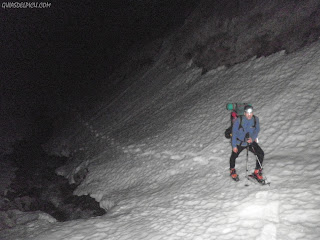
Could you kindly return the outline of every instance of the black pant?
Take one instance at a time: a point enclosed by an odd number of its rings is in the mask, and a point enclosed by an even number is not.
[[[256,142],[253,142],[253,143],[249,145],[249,151],[253,153],[258,156],[259,161],[260,161],[262,167],[262,165],[264,157],[264,153],[262,149],[260,147]],[[233,150],[230,159],[230,168],[235,168],[235,163],[236,159],[243,150],[247,148],[242,146],[237,145],[238,151],[237,153],[233,152]],[[260,162],[256,161],[256,169],[260,169],[261,168],[259,163]]]

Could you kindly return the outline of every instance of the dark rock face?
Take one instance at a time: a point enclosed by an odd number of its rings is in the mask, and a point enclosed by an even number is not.
[[[191,62],[196,66],[204,69],[204,72],[222,65],[231,66],[249,59],[255,56],[267,56],[281,50],[291,53],[319,39],[320,33],[320,2],[315,0],[299,1],[294,1],[288,0],[282,1],[278,0],[274,1],[255,1],[249,0],[245,1],[219,0],[214,1],[204,0],[194,12],[189,16],[184,25],[177,34],[173,45],[171,49],[172,63],[177,64]]]
[[[49,214],[59,221],[65,221],[83,218],[89,218],[95,216],[101,216],[107,212],[99,207],[99,203],[89,196],[74,196],[73,192],[77,186],[76,184],[69,185],[68,181],[64,178],[55,174],[55,169],[63,164],[68,159],[47,156],[39,146],[31,144],[27,142],[21,142],[15,146],[15,151],[10,157],[15,163],[18,169],[16,172],[16,177],[12,182],[6,196],[7,202],[1,205],[1,211],[16,209],[23,211],[36,211],[40,210]],[[81,172],[77,183],[80,184],[85,177],[88,170]]]

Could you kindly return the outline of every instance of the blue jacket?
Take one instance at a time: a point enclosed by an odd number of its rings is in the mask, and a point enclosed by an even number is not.
[[[244,116],[242,116],[242,128],[239,129],[240,119],[240,117],[237,118],[233,125],[232,130],[232,139],[231,144],[232,142],[232,148],[234,148],[238,145],[244,146],[248,146],[245,140],[245,136],[247,132],[249,135],[252,139],[254,141],[258,136],[260,129],[259,121],[258,117],[255,116],[256,121],[256,125],[254,129],[253,125],[254,127],[254,117],[253,117],[249,120]]]

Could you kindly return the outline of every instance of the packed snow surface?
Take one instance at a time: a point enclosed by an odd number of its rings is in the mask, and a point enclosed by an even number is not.
[[[57,171],[73,181],[73,174],[83,168],[88,168],[89,174],[74,193],[79,195],[91,194],[108,212],[105,216],[62,223],[40,219],[0,232],[0,239],[65,240],[157,239],[185,240],[230,239],[284,240],[301,239],[320,239],[320,158],[319,106],[320,80],[320,41],[298,52],[288,55],[283,51],[268,57],[251,60],[230,68],[220,68],[201,75],[201,70],[190,67],[166,68],[166,52],[152,68],[130,84],[124,92],[112,101],[93,110],[86,116],[79,116],[50,143],[50,151],[71,156],[74,161]],[[225,107],[227,102],[248,102],[254,106],[254,114],[259,117],[261,129],[258,141],[265,153],[264,175],[271,184],[263,186],[250,182],[246,187],[246,155],[245,150],[236,161],[236,168],[240,177],[240,182],[234,182],[229,176],[230,141],[224,138],[224,131],[230,123],[230,114]],[[249,153],[250,173],[255,165],[255,156]]]

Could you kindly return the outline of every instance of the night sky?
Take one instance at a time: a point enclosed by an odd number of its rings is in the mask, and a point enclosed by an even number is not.
[[[173,34],[173,40],[168,49],[171,55],[168,65],[172,67],[192,61],[193,67],[202,68],[204,74],[209,70],[223,65],[230,66],[247,60],[255,56],[266,56],[281,50],[285,50],[290,53],[318,39],[320,35],[320,4],[317,0],[297,1],[274,1],[270,2],[251,0],[242,1],[226,0],[203,1],[183,0],[144,0],[110,1],[103,3],[92,3],[92,1],[82,0],[78,1],[50,1],[50,7],[41,9],[21,8],[3,8],[3,2],[0,12],[2,19],[0,26],[1,86],[0,121],[10,122],[11,126],[19,132],[18,122],[38,134],[39,130],[49,128],[54,119],[72,111],[85,111],[93,107],[106,96],[113,94],[115,90],[110,75],[121,66],[122,62],[130,60],[126,54],[132,47],[137,51],[151,41]],[[134,64],[130,68],[135,69]]]
[[[37,127],[49,123],[47,119],[62,113],[73,107],[89,106],[108,91],[109,77],[115,68],[120,64],[129,48],[137,43],[142,44],[162,36],[172,29],[182,24],[189,13],[197,4],[190,0],[180,1],[146,1],[109,1],[105,3],[92,3],[92,1],[50,1],[51,6],[45,9],[13,8],[1,9],[2,21],[0,28],[1,34],[1,54],[2,58],[1,69],[1,112],[9,117],[33,122]]]

